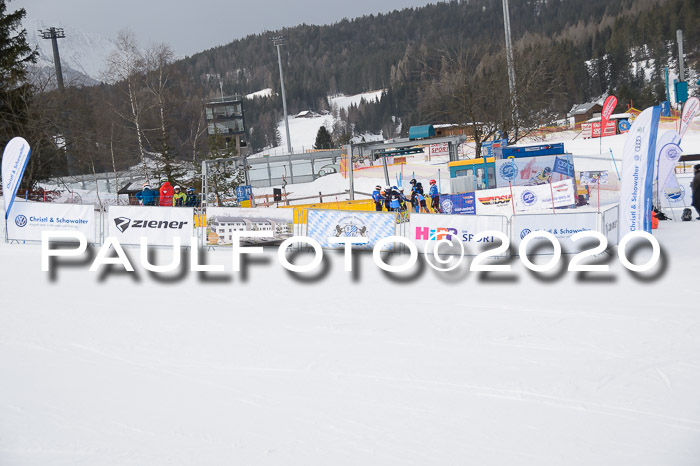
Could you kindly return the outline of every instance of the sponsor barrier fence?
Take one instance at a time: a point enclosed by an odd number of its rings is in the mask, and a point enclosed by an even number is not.
[[[261,242],[265,244],[278,243],[292,236],[307,236],[316,240],[325,248],[338,248],[344,246],[331,243],[328,238],[351,237],[363,237],[368,239],[368,244],[355,246],[354,249],[372,249],[379,240],[391,236],[400,236],[413,242],[421,253],[434,251],[428,244],[442,239],[459,240],[452,247],[445,244],[440,247],[440,254],[460,254],[459,242],[464,246],[464,255],[472,256],[479,253],[481,243],[498,242],[492,235],[480,236],[483,232],[496,231],[506,235],[516,251],[521,239],[535,231],[549,231],[561,242],[563,253],[579,253],[585,245],[578,245],[570,239],[573,234],[582,231],[598,231],[607,237],[609,246],[617,245],[619,229],[618,219],[619,207],[615,205],[599,213],[595,212],[559,211],[555,214],[548,213],[505,215],[464,215],[353,211],[355,210],[283,209],[258,208],[252,209],[210,207],[205,210],[177,207],[110,206],[107,212],[94,210],[88,205],[52,204],[18,202],[14,207],[7,224],[8,239],[14,241],[41,241],[41,231],[71,230],[83,232],[91,243],[103,243],[106,236],[115,237],[123,245],[139,245],[142,236],[148,237],[148,244],[155,246],[172,246],[173,238],[178,237],[183,247],[189,246],[191,236],[198,236],[200,246],[216,247],[230,244],[228,236],[235,231],[272,231],[274,237]],[[242,245],[261,244],[255,241],[249,242],[244,239]],[[402,244],[396,251],[407,250]],[[392,244],[382,248],[392,250]]]
[[[28,202],[15,202],[7,220],[7,239],[11,241],[41,241],[42,231],[78,231],[85,235],[89,243],[94,243],[101,239],[101,212],[96,216],[92,205],[52,204]]]

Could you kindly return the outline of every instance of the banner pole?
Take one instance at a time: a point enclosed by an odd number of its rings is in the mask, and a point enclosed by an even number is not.
[[[597,188],[597,205],[598,213],[600,213],[600,182],[598,182],[596,186]],[[598,181],[600,181],[599,179]]]
[[[618,181],[622,180],[621,179],[618,168],[617,167],[616,162],[613,155],[612,150],[613,149],[609,148],[610,155],[613,162],[616,173],[618,177]]]
[[[513,215],[515,215],[514,198],[512,188],[512,183],[513,182],[509,181],[509,185],[511,197],[511,203],[512,207]]]
[[[551,177],[550,179],[550,183],[549,181],[550,189],[552,204],[553,214],[556,214],[555,209],[555,203],[554,198],[553,189],[551,181]]]

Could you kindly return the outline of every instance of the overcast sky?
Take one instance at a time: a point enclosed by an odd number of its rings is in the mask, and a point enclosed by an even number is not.
[[[437,0],[355,0],[334,2],[330,0],[251,0],[247,1],[225,0],[11,0],[8,5],[8,12],[25,7],[28,18],[57,23],[114,38],[119,30],[128,28],[134,31],[140,43],[144,45],[155,42],[165,42],[170,44],[177,55],[189,55],[248,35],[300,24],[329,24],[345,18],[353,18],[367,14],[387,12],[408,7],[422,6]]]

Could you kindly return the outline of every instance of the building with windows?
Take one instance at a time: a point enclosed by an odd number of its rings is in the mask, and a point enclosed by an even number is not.
[[[235,144],[236,150],[240,155],[240,149],[246,145],[242,138],[245,132],[244,116],[243,111],[243,98],[239,95],[227,96],[210,100],[204,102],[205,112],[205,117],[207,124],[207,131],[210,136],[216,134],[217,132],[223,136],[227,144]]]

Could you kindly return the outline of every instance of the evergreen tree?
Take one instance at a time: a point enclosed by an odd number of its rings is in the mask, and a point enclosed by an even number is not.
[[[331,135],[325,127],[326,126],[321,126],[318,130],[315,143],[313,147],[317,150],[322,149],[333,149],[333,141]]]

